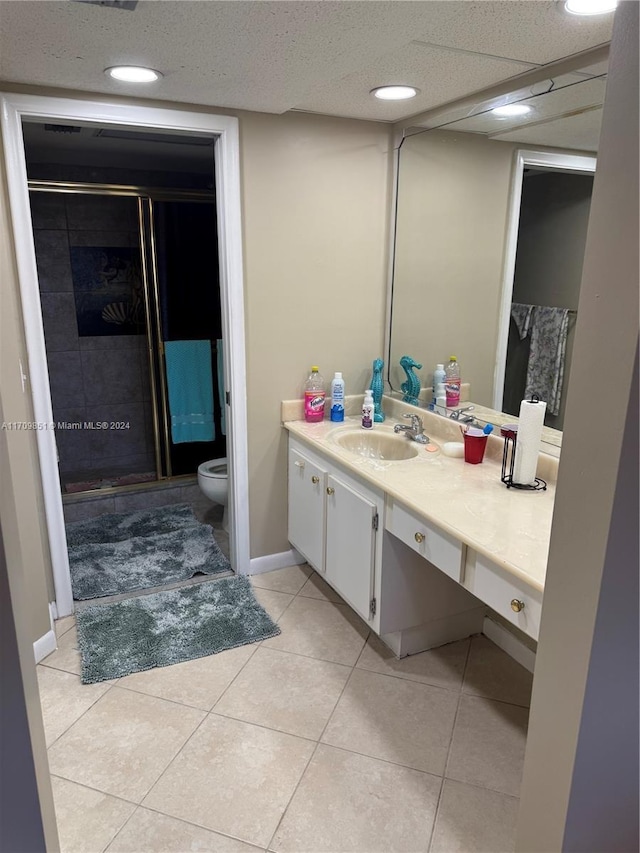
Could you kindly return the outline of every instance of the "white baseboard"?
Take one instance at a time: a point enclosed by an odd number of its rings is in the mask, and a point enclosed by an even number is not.
[[[54,630],[52,629],[33,643],[35,662],[37,664],[54,651],[57,649],[57,638]]]
[[[249,575],[259,574],[295,565],[299,565],[306,562],[305,558],[298,552],[294,549],[282,552],[250,559]]]
[[[523,643],[514,635],[501,625],[489,618],[485,618],[483,624],[482,633],[510,656],[528,670],[533,673],[535,665],[536,654]]]
[[[55,632],[55,627],[54,623],[57,616],[57,608],[55,602],[49,603],[50,630],[44,635],[34,642],[34,654],[36,665],[51,653],[57,649],[57,638]]]

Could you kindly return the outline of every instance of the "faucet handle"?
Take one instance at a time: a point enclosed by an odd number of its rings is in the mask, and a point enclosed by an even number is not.
[[[423,431],[423,423],[422,418],[418,415],[414,413],[406,413],[402,415],[404,418],[411,419],[411,428],[415,430],[418,434]]]

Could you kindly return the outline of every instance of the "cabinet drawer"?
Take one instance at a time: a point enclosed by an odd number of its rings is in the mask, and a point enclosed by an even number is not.
[[[407,545],[450,577],[457,582],[461,582],[464,547],[460,541],[396,503],[390,502],[386,515],[386,529]]]
[[[542,593],[519,582],[518,578],[478,554],[476,561],[473,593],[502,616],[534,639],[538,640],[542,601]],[[519,611],[512,608],[522,606]]]

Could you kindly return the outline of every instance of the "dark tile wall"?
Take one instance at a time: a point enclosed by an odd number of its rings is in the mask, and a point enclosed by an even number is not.
[[[32,216],[54,418],[58,422],[73,423],[122,421],[130,423],[127,430],[58,429],[56,433],[62,482],[75,482],[94,478],[153,471],[155,466],[146,336],[126,335],[78,337],[69,248],[73,246],[138,246],[137,204],[134,198],[32,192],[31,196]]]

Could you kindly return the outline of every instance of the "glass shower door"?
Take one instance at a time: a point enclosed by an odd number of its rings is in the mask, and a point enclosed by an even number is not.
[[[33,189],[30,193],[43,320],[61,479],[65,493],[146,482],[158,479],[157,426],[149,368],[148,315],[145,261],[143,257],[138,199],[131,195],[114,195],[104,191],[69,191]]]

